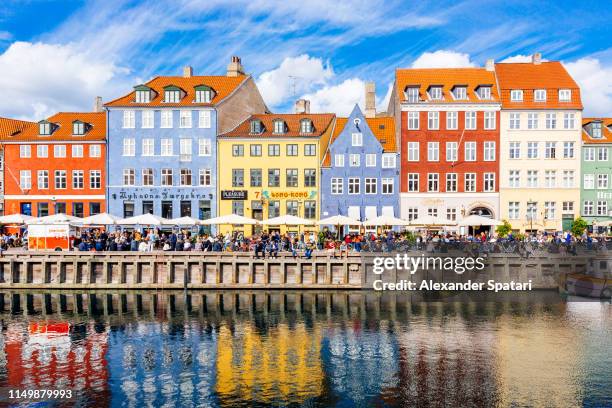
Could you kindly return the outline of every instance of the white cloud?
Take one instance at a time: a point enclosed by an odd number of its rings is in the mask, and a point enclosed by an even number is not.
[[[334,73],[329,63],[323,63],[322,59],[303,54],[297,57],[288,57],[283,60],[279,67],[261,74],[257,80],[257,84],[264,99],[269,106],[277,106],[285,101],[292,96],[311,91],[317,86],[325,85],[327,81],[333,77]]]
[[[601,63],[599,59],[589,57],[563,64],[581,88],[581,96],[584,107],[584,116],[604,116],[608,117],[612,115],[612,66],[606,66]]]
[[[468,67],[472,67],[476,65],[470,60],[469,54],[445,50],[438,50],[434,52],[425,52],[412,63],[412,68],[445,68]]]
[[[121,81],[110,82],[128,71],[109,62],[100,61],[88,54],[80,52],[70,45],[60,45],[41,43],[15,42],[0,55],[0,87],[4,95],[0,99],[0,114],[5,116],[37,120],[59,111],[91,110],[95,95],[106,96],[114,95]],[[123,93],[126,88],[121,84]]]
[[[526,55],[518,54],[513,56],[508,57],[501,61],[501,62],[506,63],[518,63],[531,62],[532,55]]]
[[[303,95],[302,97],[311,101],[311,112],[316,113],[335,113],[340,116],[348,116],[357,102],[363,109],[365,100],[365,94],[364,90],[365,85],[364,81],[358,78],[351,78],[345,80],[339,84],[335,85],[326,86],[312,93]]]

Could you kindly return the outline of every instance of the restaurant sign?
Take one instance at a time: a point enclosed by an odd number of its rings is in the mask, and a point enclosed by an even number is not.
[[[221,199],[224,200],[244,200],[248,199],[248,192],[245,190],[221,190]]]

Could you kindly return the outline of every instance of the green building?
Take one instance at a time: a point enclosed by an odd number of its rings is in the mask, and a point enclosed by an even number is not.
[[[580,212],[582,216],[589,224],[589,230],[598,232],[611,231],[612,219],[612,118],[583,118],[583,154],[581,166],[582,179],[581,190],[581,207]]]

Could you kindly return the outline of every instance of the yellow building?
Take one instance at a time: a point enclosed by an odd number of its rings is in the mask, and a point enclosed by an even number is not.
[[[328,145],[335,122],[335,114],[309,114],[307,107],[305,113],[287,114],[270,114],[252,115],[233,130],[218,137],[218,211],[219,215],[237,214],[256,219],[263,220],[288,214],[315,220],[319,219],[320,213],[319,183],[321,158]],[[243,231],[247,236],[260,230],[260,226],[235,227],[228,225],[221,225],[219,231],[223,233],[234,230]],[[298,227],[268,226],[267,231],[298,232]],[[306,227],[305,230],[314,230],[316,227]]]

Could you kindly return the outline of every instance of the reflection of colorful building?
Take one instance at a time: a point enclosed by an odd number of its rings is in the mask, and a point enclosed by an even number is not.
[[[11,119],[0,117],[0,215],[4,215],[4,161],[4,142],[22,131],[27,127],[34,125],[34,123],[25,121]]]
[[[218,153],[220,158],[219,189],[219,215],[237,214],[259,219],[266,219],[288,214],[311,219],[319,219],[319,181],[321,152],[326,149],[333,130],[334,114],[308,114],[308,101],[301,101],[304,113],[253,115],[234,129],[218,137]],[[250,227],[245,226],[245,233],[250,234]]]

